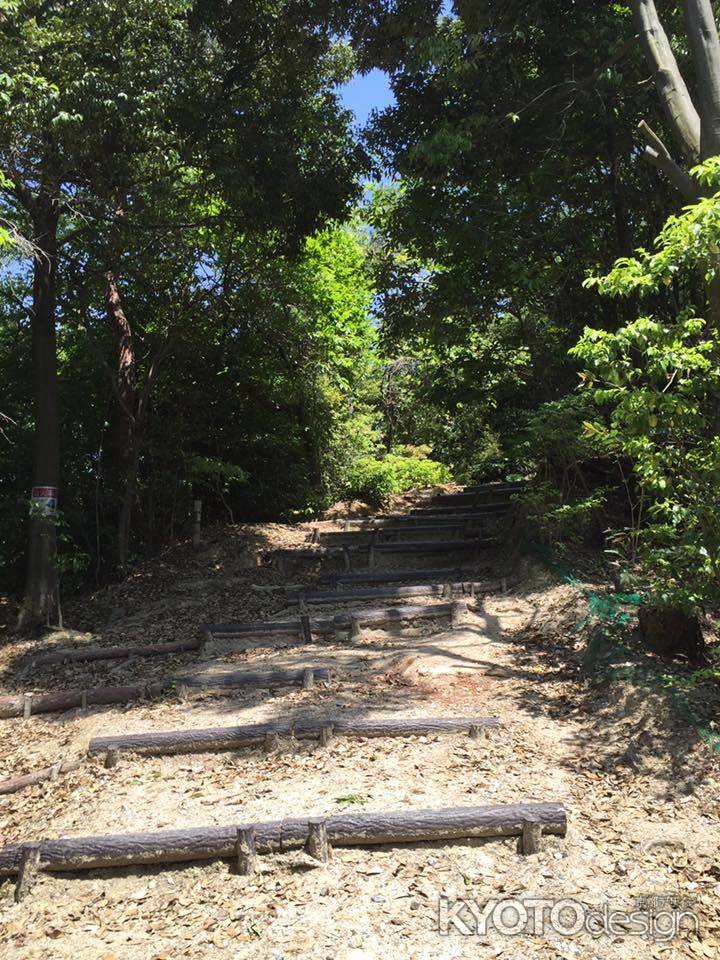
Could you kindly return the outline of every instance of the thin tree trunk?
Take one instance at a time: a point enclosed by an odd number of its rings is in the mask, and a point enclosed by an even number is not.
[[[57,614],[59,604],[56,559],[56,509],[59,483],[60,437],[55,313],[56,305],[57,230],[58,218],[54,205],[48,201],[34,212],[35,249],[32,330],[32,354],[34,385],[34,408],[35,426],[32,485],[35,492],[29,527],[29,546],[25,597],[19,619],[19,626],[24,627],[50,622]]]
[[[139,457],[136,416],[137,411],[136,368],[135,350],[132,330],[123,309],[115,273],[109,270],[105,275],[105,299],[107,316],[116,334],[117,354],[117,367],[115,373],[115,391],[117,403],[114,443],[122,485],[121,504],[118,516],[116,540],[116,561],[120,573],[125,569],[129,552],[133,505],[135,496]]]

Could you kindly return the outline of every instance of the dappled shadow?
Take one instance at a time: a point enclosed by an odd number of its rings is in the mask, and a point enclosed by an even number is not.
[[[574,772],[580,764],[585,771],[620,775],[625,778],[649,776],[665,783],[665,800],[690,795],[704,782],[705,774],[696,754],[700,739],[695,729],[682,717],[661,684],[662,663],[641,654],[630,654],[625,662],[609,670],[584,667],[587,643],[571,630],[561,634],[537,631],[538,617],[532,625],[507,641],[516,655],[534,664],[535,670],[528,675],[527,683],[511,689],[508,694],[521,710],[534,716],[568,724],[568,733],[556,760]]]

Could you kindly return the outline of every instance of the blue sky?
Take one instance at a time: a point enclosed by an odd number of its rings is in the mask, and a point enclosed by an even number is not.
[[[376,109],[381,110],[395,103],[387,74],[377,68],[364,75],[357,74],[339,90],[343,105],[354,112],[358,124],[362,125],[366,123],[372,110]]]
[[[356,74],[351,80],[340,89],[340,94],[343,105],[354,112],[358,124],[362,125],[366,123],[372,110],[376,109],[381,110],[395,103],[395,99],[391,91],[387,74],[376,68],[365,75]],[[453,16],[453,5],[452,0],[442,0],[441,16]]]

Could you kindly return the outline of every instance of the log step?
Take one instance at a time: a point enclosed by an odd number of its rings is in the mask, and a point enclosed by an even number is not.
[[[189,640],[157,644],[108,647],[91,647],[63,648],[38,655],[31,660],[31,666],[43,666],[56,663],[94,661],[135,657],[144,657],[165,656],[185,652],[197,651],[201,644],[201,639],[196,638]]]
[[[214,675],[206,673],[180,675],[152,683],[109,687],[97,687],[84,690],[64,690],[35,694],[22,694],[0,697],[0,718],[28,717],[39,713],[60,712],[92,705],[105,705],[129,702],[140,699],[149,699],[184,688],[213,690],[220,688],[269,687],[299,683],[303,683],[304,669],[261,672],[237,671]],[[315,678],[325,682],[330,680],[330,674],[327,668],[313,667]]]
[[[493,538],[475,538],[470,540],[459,539],[446,541],[440,540],[419,540],[397,541],[373,544],[369,543],[352,543],[348,546],[340,547],[325,547],[321,546],[305,549],[282,548],[271,552],[271,555],[280,559],[310,559],[319,560],[357,554],[367,554],[371,548],[378,553],[448,553],[487,549],[496,545],[497,541]],[[352,534],[345,535],[339,532],[337,536],[352,536]]]
[[[354,583],[385,583],[400,582],[408,580],[421,581],[425,580],[432,583],[439,582],[460,581],[465,573],[471,574],[475,571],[465,571],[461,568],[441,568],[428,570],[424,569],[389,570],[372,570],[368,569],[350,573],[339,572],[327,574],[320,578],[321,583],[339,584]],[[293,588],[292,593],[297,592],[298,588]]]
[[[482,494],[514,493],[520,492],[529,486],[528,481],[502,481],[498,482],[489,482],[465,486],[463,492],[467,493]]]
[[[475,729],[500,727],[496,718],[483,717],[469,718],[382,719],[358,719],[331,717],[323,719],[307,719],[280,721],[239,726],[165,731],[155,731],[126,735],[98,737],[91,740],[88,749],[90,756],[112,751],[162,755],[224,750],[244,747],[263,746],[269,734],[307,740],[318,739],[323,729],[330,727],[334,736],[373,738],[379,737],[398,738],[445,733],[470,732]]]
[[[486,509],[493,507],[502,507],[506,509],[512,507],[514,502],[508,499],[498,500],[489,495],[482,493],[477,493],[472,492],[462,492],[451,494],[442,494],[434,496],[431,500],[429,506],[454,506],[459,505],[472,506],[473,508]]]
[[[415,516],[408,514],[396,514],[392,515],[385,515],[372,518],[352,519],[343,520],[343,527],[346,532],[353,529],[368,530],[387,530],[424,529],[464,529],[467,524],[471,524],[475,521],[482,521],[483,517],[471,516],[467,518],[452,516],[425,516],[421,514]]]
[[[362,600],[399,597],[424,596],[445,596],[449,587],[452,594],[476,594],[504,591],[506,582],[500,579],[492,581],[468,581],[400,586],[389,585],[375,588],[297,593],[291,599],[298,603],[302,602],[320,604],[338,602],[357,599]]]
[[[78,760],[66,761],[29,773],[25,775],[0,782],[0,795],[16,793],[26,788],[49,780],[53,780],[58,776],[72,771],[79,768],[84,760]]]
[[[470,540],[453,540],[445,541],[439,540],[419,541],[398,541],[374,544],[373,548],[376,553],[446,553],[476,551],[490,548],[496,545],[496,540],[485,538],[479,539],[475,538]]]
[[[315,619],[310,621],[310,629],[312,633],[332,633],[345,629],[349,629],[354,622],[367,625],[404,620],[449,616],[458,605],[458,601],[454,603],[444,603],[429,605],[412,605],[375,609],[362,609],[355,611],[345,611],[327,619]],[[203,624],[201,628],[204,634],[213,637],[232,637],[256,633],[300,633],[302,626],[301,620],[271,622],[241,622],[221,624]]]
[[[429,543],[434,542],[429,535],[435,533],[442,535],[445,539],[437,542],[462,542],[466,540],[471,540],[478,545],[490,547],[497,545],[497,538],[478,538],[476,530],[468,531],[464,524],[457,527],[445,526],[438,527],[421,525],[403,528],[387,527],[370,530],[363,529],[344,531],[331,531],[319,534],[320,542],[324,544],[339,544],[353,546],[365,546],[373,543],[377,548],[387,543],[402,542],[410,543],[423,542]],[[416,533],[422,534],[423,540],[397,540],[398,535],[405,537]],[[456,536],[448,538],[454,530],[458,532]]]
[[[453,517],[457,518],[461,515],[463,519],[479,519],[494,515],[507,513],[516,505],[511,502],[477,504],[470,502],[452,502],[436,503],[420,508],[413,508],[410,512],[410,516],[421,517],[419,516],[432,517],[443,516],[449,519]]]
[[[39,841],[39,868],[43,871],[75,871],[124,866],[209,860],[219,858],[235,858],[238,828],[253,827],[257,853],[281,852],[303,848],[309,831],[309,817],[247,824],[187,828],[169,831],[79,837]],[[334,846],[359,846],[488,837],[521,836],[525,822],[540,820],[544,834],[565,835],[567,828],[567,815],[562,803],[524,803],[523,804],[412,810],[379,813],[357,812],[328,816],[325,820],[328,841]],[[0,877],[16,876],[28,844],[10,844],[0,849]]]

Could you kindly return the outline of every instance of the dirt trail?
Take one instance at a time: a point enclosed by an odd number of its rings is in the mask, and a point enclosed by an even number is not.
[[[121,757],[118,766],[107,770],[98,759],[61,778],[0,799],[1,842],[230,823],[299,815],[525,801],[562,801],[568,810],[568,837],[545,839],[539,856],[521,857],[514,839],[337,850],[329,867],[312,867],[304,854],[265,856],[260,874],[247,880],[234,875],[226,862],[42,876],[29,899],[16,906],[10,880],[0,887],[0,941],[3,956],[159,960],[178,957],[261,958],[315,957],[336,960],[479,957],[606,958],[713,957],[719,954],[720,816],[717,761],[673,715],[662,697],[626,686],[593,684],[579,674],[577,658],[587,638],[572,632],[586,611],[582,589],[557,583],[546,572],[528,567],[517,590],[477,600],[456,630],[444,618],[364,631],[357,642],[334,636],[305,648],[275,644],[200,662],[196,654],[151,660],[59,665],[34,673],[26,666],[31,644],[3,649],[4,691],[148,680],[192,667],[211,669],[330,665],[338,677],[329,688],[257,690],[102,708],[0,722],[0,779],[82,754],[91,736],[341,713],[350,716],[496,715],[503,725],[486,740],[450,735],[398,740],[333,740],[328,747],[284,740],[273,754],[254,750],[172,757]],[[298,610],[279,594],[253,592],[251,584],[278,585],[294,580],[260,558],[269,548],[306,546],[310,528],[271,525],[218,532],[199,556],[180,546],[126,582],[68,608],[66,615],[82,632],[53,638],[57,644],[155,642],[193,637],[200,621],[287,619]],[[656,893],[686,896],[702,919],[701,937],[685,933],[667,943],[629,935],[620,924],[610,936],[567,938],[548,930],[535,936],[471,935],[438,932],[438,898],[486,900],[532,896],[628,909],[639,896]],[[503,564],[499,555],[482,564],[479,573]],[[309,569],[298,580],[313,583],[319,570]],[[340,529],[335,518],[320,528]]]

